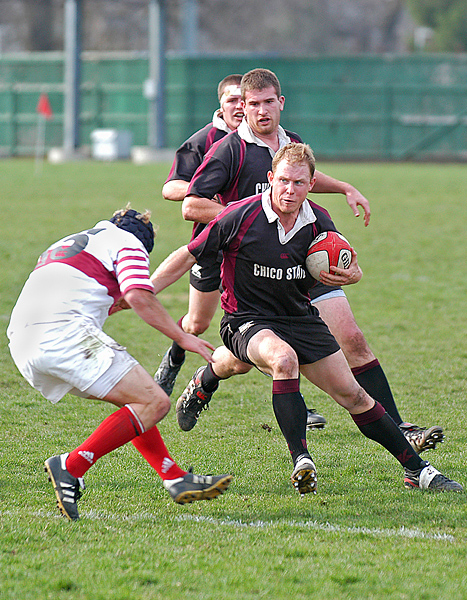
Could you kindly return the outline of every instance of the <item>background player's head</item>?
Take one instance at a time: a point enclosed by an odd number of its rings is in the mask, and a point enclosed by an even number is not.
[[[226,90],[226,88],[240,88],[241,83],[242,79],[242,74],[232,74],[227,76],[219,82],[217,90],[218,95],[219,103],[222,104],[222,97],[226,91],[229,93],[229,90]]]
[[[150,220],[151,212],[147,210],[143,213],[139,213],[131,208],[129,204],[124,208],[116,211],[109,220],[118,227],[133,234],[139,239],[146,249],[149,254],[152,251],[154,246],[155,230]]]
[[[261,91],[272,86],[274,88],[278,99],[281,95],[281,85],[276,75],[270,70],[262,68],[258,68],[250,71],[243,76],[241,80],[241,88],[242,100],[246,101],[246,92],[257,91]]]
[[[239,126],[243,118],[243,110],[241,102],[241,85],[242,75],[238,74],[232,74],[225,77],[218,85],[218,97],[220,105],[221,116],[230,129],[234,130]]]
[[[277,132],[280,124],[280,114],[284,106],[285,98],[281,94],[281,86],[275,74],[267,69],[259,68],[250,71],[243,76],[241,85],[242,101],[243,108],[247,122],[255,135],[261,139],[266,139],[270,136],[274,136]]]

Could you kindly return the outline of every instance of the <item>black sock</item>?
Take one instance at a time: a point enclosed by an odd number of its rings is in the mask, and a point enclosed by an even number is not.
[[[305,403],[299,389],[299,379],[293,380],[274,380],[273,385],[273,393],[272,400],[274,413],[282,433],[286,441],[294,463],[299,456],[304,454],[309,456],[306,440],[306,433],[307,411]]]
[[[202,386],[205,391],[210,393],[216,391],[219,386],[219,381],[221,380],[214,372],[210,363],[209,363],[203,373],[201,378],[201,382]]]
[[[352,369],[355,378],[360,385],[370,396],[381,404],[397,425],[400,425],[403,421],[398,411],[387,379],[384,372],[377,359],[361,367],[357,367]]]
[[[367,437],[377,442],[389,451],[400,463],[405,468],[416,471],[422,468],[428,464],[419,457],[394,421],[379,403],[376,402],[375,406],[371,409],[363,413],[355,415],[351,415],[354,421],[362,433]]]
[[[174,365],[179,365],[183,363],[185,359],[185,355],[186,353],[185,349],[180,346],[174,341],[171,346],[169,355],[172,363]]]

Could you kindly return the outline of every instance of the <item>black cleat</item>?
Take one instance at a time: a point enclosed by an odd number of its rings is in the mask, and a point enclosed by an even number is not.
[[[156,382],[164,391],[169,397],[172,393],[176,379],[185,360],[184,358],[181,364],[174,364],[170,357],[170,347],[165,354],[154,376]]]
[[[437,443],[443,443],[445,435],[444,437],[443,429],[439,426],[433,426],[427,429],[410,423],[401,423],[399,426],[407,440],[415,451],[419,454],[424,451],[430,449],[435,449]]]
[[[214,392],[206,392],[202,386],[201,379],[203,372],[207,367],[203,366],[198,368],[182,394],[176,404],[176,414],[178,423],[181,429],[185,431],[190,431],[196,424],[202,410],[207,408]]]
[[[307,407],[307,426],[306,424],[307,431],[311,431],[313,429],[322,429],[326,426],[327,421],[324,416],[317,413],[314,408],[308,409]]]
[[[209,476],[201,476],[188,472],[185,476],[172,480],[164,480],[163,484],[175,502],[180,504],[184,504],[202,500],[209,500],[215,498],[223,493],[228,487],[233,479],[233,475]]]
[[[438,492],[445,491],[463,492],[463,488],[461,484],[444,476],[436,469],[430,465],[426,465],[423,469],[416,471],[405,470],[404,486],[409,489],[425,489]]]
[[[316,468],[310,456],[303,455],[298,458],[295,464],[291,479],[293,486],[300,494],[302,496],[307,493],[312,493],[316,494],[317,488],[317,475]]]
[[[79,519],[79,515],[77,507],[77,502],[82,495],[80,488],[84,489],[84,479],[73,477],[66,469],[66,461],[68,453],[58,456],[54,456],[46,460],[44,464],[45,470],[48,474],[49,480],[53,485],[56,495],[58,508],[62,514],[71,521],[75,521]]]

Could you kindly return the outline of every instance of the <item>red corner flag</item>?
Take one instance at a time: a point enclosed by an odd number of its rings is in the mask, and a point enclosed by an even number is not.
[[[47,119],[51,118],[53,114],[48,96],[46,93],[41,93],[39,99],[36,109],[37,112],[42,115]]]

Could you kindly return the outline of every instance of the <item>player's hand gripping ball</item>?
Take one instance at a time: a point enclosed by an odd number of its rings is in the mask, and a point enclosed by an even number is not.
[[[334,266],[345,269],[349,268],[352,258],[351,247],[346,238],[337,232],[328,231],[320,234],[314,239],[309,248],[307,253],[306,264],[307,269],[314,279],[319,280],[319,275],[321,271],[330,272],[330,267]]]

